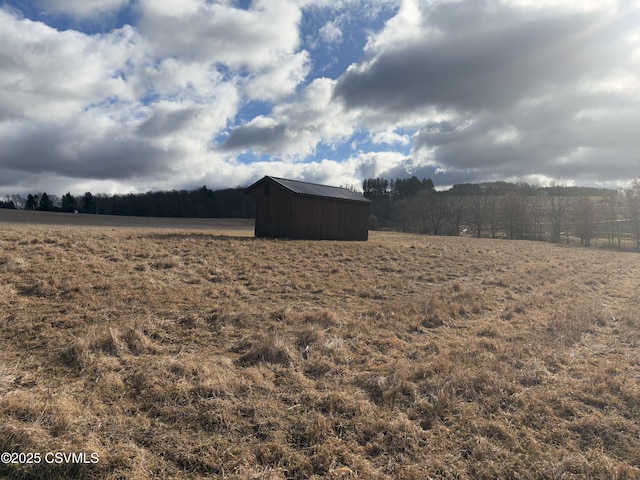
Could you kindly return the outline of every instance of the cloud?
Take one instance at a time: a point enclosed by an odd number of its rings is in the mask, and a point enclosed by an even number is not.
[[[429,176],[438,184],[506,178],[573,178],[585,182],[621,182],[640,174],[640,139],[633,128],[640,123],[640,6],[628,0],[376,0],[256,0],[248,3],[231,0],[108,0],[102,1],[42,0],[22,16],[18,0],[7,0],[0,10],[0,180],[0,193],[16,193],[10,186],[70,185],[62,189],[117,190],[236,186],[268,173],[336,184],[358,183],[365,176]],[[105,34],[80,29],[98,23]]]
[[[88,104],[112,97],[131,98],[132,94],[122,77],[128,61],[140,38],[131,27],[124,27],[102,36],[90,36],[74,31],[59,32],[41,23],[18,18],[0,9],[0,100],[4,115],[43,120],[63,118],[79,113]]]
[[[294,3],[284,0],[258,0],[252,3],[252,9],[246,10],[223,4],[195,0],[173,1],[139,0],[138,7],[141,16],[138,28],[148,41],[155,56],[164,57],[185,58],[212,63],[223,63],[233,68],[246,67],[253,71],[268,67],[275,60],[279,60],[284,55],[294,55],[300,43],[298,26],[301,19],[301,11]]]
[[[245,125],[235,127],[221,147],[224,150],[241,151],[250,150],[255,152],[266,153],[276,156],[285,156],[295,160],[301,160],[306,156],[314,152],[318,143],[330,144],[344,140],[353,134],[353,118],[341,111],[340,105],[330,102],[334,81],[326,78],[320,78],[315,80],[288,101],[281,103],[274,108],[270,116],[260,116]]]
[[[391,145],[396,144],[405,145],[409,145],[410,139],[408,135],[401,135],[390,129],[384,131],[372,132],[371,139],[374,144],[384,144]]]
[[[428,17],[425,26],[436,20],[438,33],[433,39],[430,35],[395,39],[399,46],[388,46],[389,41],[372,43],[379,51],[374,58],[351,67],[340,80],[334,95],[350,108],[406,112],[430,106],[442,109],[454,109],[461,112],[508,108],[523,98],[542,94],[550,89],[576,81],[586,74],[595,75],[608,71],[621,58],[618,29],[624,23],[619,19],[605,24],[599,14],[569,15],[540,14],[533,16],[507,9],[497,12],[470,7],[468,2],[444,6]]]
[[[303,82],[309,72],[309,57],[307,52],[303,51],[292,55],[286,55],[272,62],[268,67],[261,69],[250,75],[245,80],[240,82],[242,86],[243,92],[248,98],[260,100],[276,101],[286,98],[294,92],[299,84]]]
[[[274,150],[278,151],[283,149],[286,143],[286,126],[281,124],[264,124],[265,122],[254,121],[252,124],[241,126],[233,130],[225,142],[222,146],[222,150],[244,150],[248,149],[259,152],[268,152]]]
[[[191,123],[197,113],[197,109],[193,107],[179,108],[173,108],[171,106],[157,108],[155,113],[137,127],[136,132],[142,136],[155,137],[163,137],[184,129],[187,125]]]
[[[134,183],[172,187],[176,171],[185,168],[193,175],[207,163],[202,160],[212,136],[226,126],[236,112],[240,94],[237,81],[227,79],[210,65],[181,59],[153,59],[147,41],[134,27],[126,26],[101,35],[90,35],[71,30],[59,31],[42,23],[21,18],[0,8],[0,137],[3,146],[0,150],[0,170],[4,178],[14,178],[17,172],[34,183],[34,174],[45,175],[54,183],[66,178],[68,184],[94,184],[130,190]]]
[[[129,4],[129,0],[36,0],[38,6],[48,12],[59,14],[64,14],[79,18],[86,18],[107,13],[115,12]]]
[[[320,28],[318,32],[320,37],[325,43],[334,44],[338,44],[342,42],[343,37],[342,30],[340,27],[340,18],[331,20],[326,23]]]
[[[343,104],[346,110],[357,114],[360,124],[372,128],[383,119],[393,119],[393,127],[409,127],[405,119],[413,117],[412,123],[417,128],[411,155],[417,160],[436,167],[444,176],[478,181],[498,174],[514,178],[535,175],[579,178],[586,182],[611,181],[640,174],[636,153],[640,144],[631,131],[639,120],[640,89],[638,35],[633,33],[640,19],[634,4],[590,3],[588,8],[560,8],[552,2],[534,8],[525,2],[488,1],[479,2],[465,1],[424,4],[405,0],[397,15],[388,21],[382,31],[370,38],[364,59],[350,67],[336,83],[332,97]],[[375,142],[383,140],[379,135],[371,137]]]
[[[140,19],[137,27],[146,40],[151,55],[181,65],[187,63],[219,67],[241,87],[244,95],[252,99],[275,101],[291,94],[306,77],[310,70],[308,53],[300,50],[300,34],[299,29],[302,13],[299,7],[287,0],[258,0],[248,9],[237,8],[227,3],[206,2],[202,0],[193,0],[158,2],[154,0],[140,0],[137,5]]]
[[[0,143],[4,146],[0,155],[0,167],[9,170],[27,172],[31,174],[50,174],[72,178],[80,178],[91,179],[96,178],[118,180],[137,177],[160,175],[170,170],[170,160],[166,152],[129,134],[123,128],[104,119],[102,128],[98,129],[92,127],[98,120],[88,115],[68,124],[54,124],[39,122],[4,122],[0,128]]]

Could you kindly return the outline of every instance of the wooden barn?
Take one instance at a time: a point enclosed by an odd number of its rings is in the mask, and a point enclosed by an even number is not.
[[[368,240],[368,224],[370,200],[357,193],[344,188],[329,186],[266,176],[246,189],[245,193],[252,195],[256,202],[255,237],[321,240]]]

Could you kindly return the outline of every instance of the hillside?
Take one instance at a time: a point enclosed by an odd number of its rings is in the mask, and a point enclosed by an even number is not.
[[[151,227],[147,229],[1,224],[0,239],[0,452],[95,453],[98,463],[0,464],[0,478],[162,478],[297,479],[318,478],[407,479],[445,478],[478,479],[638,478],[640,474],[640,317],[640,255],[538,243],[372,232],[369,242],[300,242],[254,239],[244,230],[224,236],[201,230]]]

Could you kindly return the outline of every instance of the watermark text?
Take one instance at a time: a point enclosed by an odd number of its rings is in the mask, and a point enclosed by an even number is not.
[[[98,452],[67,452],[57,451],[44,453],[36,452],[4,452],[0,454],[0,462],[4,464],[19,464],[23,465],[34,464],[98,464],[100,459]]]

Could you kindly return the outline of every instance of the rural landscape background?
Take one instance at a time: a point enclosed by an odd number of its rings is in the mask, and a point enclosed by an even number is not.
[[[640,476],[640,317],[640,257],[635,253],[540,242],[415,235],[396,232],[371,232],[369,242],[294,241],[254,239],[251,220],[141,219],[124,226],[122,217],[0,210],[0,452],[97,452],[98,464],[0,465],[0,475],[9,478],[177,478],[298,479],[321,478],[404,479],[449,478],[472,479],[631,479]]]
[[[360,187],[347,186],[351,190],[360,192],[371,201],[369,227],[373,230],[392,230],[433,235],[467,236],[548,241],[640,251],[640,180],[629,180],[624,188],[612,189],[569,185],[559,181],[546,186],[502,181],[458,184],[438,191],[432,179],[412,177],[408,178],[387,179],[379,177],[365,179]],[[174,190],[122,195],[93,194],[89,192],[77,197],[68,192],[61,197],[43,192],[34,194],[9,196],[0,202],[0,209],[128,216],[191,218],[255,218],[255,206],[252,198],[244,193],[245,188],[232,188],[213,190],[203,186],[194,190]]]

